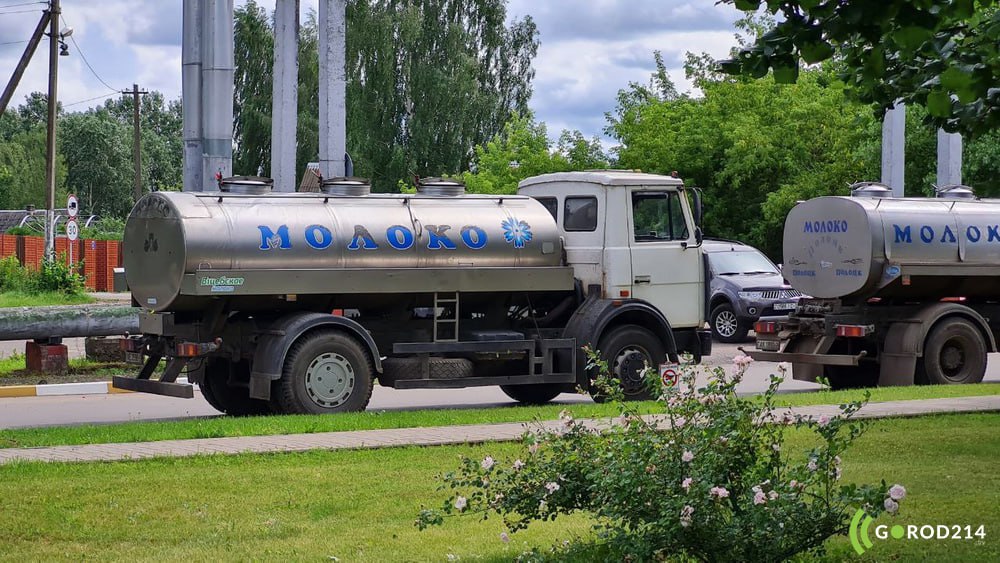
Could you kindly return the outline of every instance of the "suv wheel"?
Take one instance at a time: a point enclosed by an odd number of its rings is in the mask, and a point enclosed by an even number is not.
[[[730,343],[742,342],[746,339],[749,329],[745,322],[741,321],[737,316],[732,306],[728,303],[723,303],[713,309],[710,319],[712,332],[714,337],[721,342]]]

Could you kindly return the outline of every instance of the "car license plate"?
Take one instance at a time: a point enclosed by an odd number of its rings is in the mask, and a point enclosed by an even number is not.
[[[756,340],[756,346],[758,350],[772,352],[776,352],[780,350],[780,340]]]
[[[794,310],[798,304],[794,302],[788,302],[786,303],[775,303],[772,308],[776,311]]]
[[[143,355],[139,352],[133,352],[125,351],[125,359],[126,363],[139,365],[143,365]]]

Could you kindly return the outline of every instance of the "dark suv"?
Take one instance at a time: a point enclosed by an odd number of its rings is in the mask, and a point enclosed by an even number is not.
[[[783,315],[794,309],[802,294],[786,283],[776,266],[763,254],[755,248],[739,242],[705,239],[702,250],[706,255],[711,276],[710,289],[710,323],[714,338],[723,342],[739,342],[745,340],[754,322],[762,316]]]

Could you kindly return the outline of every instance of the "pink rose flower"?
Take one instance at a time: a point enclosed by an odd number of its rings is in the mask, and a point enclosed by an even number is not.
[[[890,488],[888,492],[890,498],[894,501],[899,501],[904,499],[906,495],[906,490],[902,485],[896,484]]]

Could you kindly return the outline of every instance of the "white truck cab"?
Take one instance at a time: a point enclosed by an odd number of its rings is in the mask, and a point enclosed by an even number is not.
[[[675,177],[620,170],[597,170],[548,174],[525,179],[519,185],[519,193],[532,197],[542,203],[553,216],[563,237],[567,263],[585,287],[600,285],[605,299],[630,298],[646,301],[661,311],[674,329],[701,328],[705,320],[705,273],[697,215],[682,180]]]

